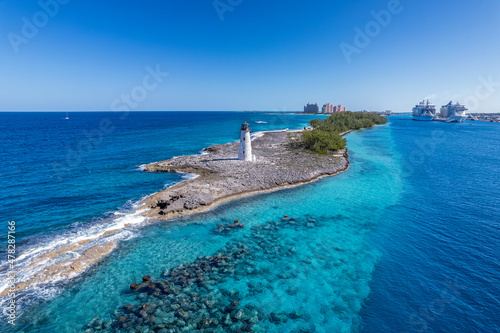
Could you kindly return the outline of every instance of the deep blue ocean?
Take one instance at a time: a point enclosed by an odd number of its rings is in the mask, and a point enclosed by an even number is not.
[[[303,128],[315,116],[257,112],[134,112],[129,114],[80,112],[60,113],[0,113],[0,213],[3,229],[0,270],[2,291],[10,270],[7,263],[7,227],[9,221],[16,221],[17,279],[21,282],[33,273],[19,269],[29,265],[31,254],[53,250],[70,242],[99,232],[103,221],[135,222],[117,234],[117,249],[83,274],[71,280],[31,289],[16,296],[18,318],[15,326],[9,325],[5,316],[1,318],[0,332],[83,332],[89,329],[88,323],[98,316],[104,323],[116,318],[125,304],[141,304],[150,300],[129,291],[129,285],[147,275],[159,279],[165,270],[195,261],[198,256],[216,254],[232,244],[248,243],[256,258],[247,273],[227,276],[214,285],[212,297],[237,294],[241,306],[250,307],[259,313],[254,332],[500,332],[500,130],[500,123],[468,122],[461,124],[411,121],[408,116],[391,116],[387,125],[347,134],[351,165],[347,172],[303,186],[231,201],[205,213],[161,223],[147,223],[133,215],[137,202],[146,196],[187,179],[190,175],[145,173],[140,166],[181,155],[198,154],[207,146],[238,140],[241,122],[249,121],[253,132]],[[284,214],[316,223],[268,231],[269,221],[280,221]],[[228,236],[213,233],[215,226],[235,219],[243,221],[245,228]],[[285,247],[293,248],[290,255],[278,259],[268,254]],[[6,298],[0,303],[6,313]],[[165,314],[159,312],[156,320],[161,320]],[[115,327],[114,332],[131,331]],[[257,238],[260,246],[252,249]]]

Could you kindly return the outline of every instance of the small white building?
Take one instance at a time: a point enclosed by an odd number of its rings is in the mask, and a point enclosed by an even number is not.
[[[250,133],[250,129],[249,124],[245,122],[242,126],[241,131],[240,142],[238,155],[238,159],[244,161],[255,161],[256,159],[255,155],[252,154],[251,138]]]

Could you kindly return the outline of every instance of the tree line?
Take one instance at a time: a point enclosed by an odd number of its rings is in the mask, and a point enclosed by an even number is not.
[[[373,113],[361,112],[352,112],[348,111],[333,114],[325,119],[313,119],[308,123],[314,129],[303,131],[301,137],[295,137],[294,147],[306,149],[321,154],[326,154],[330,151],[336,151],[345,148],[347,141],[340,134],[347,131],[373,127],[373,126],[387,123],[388,119]]]

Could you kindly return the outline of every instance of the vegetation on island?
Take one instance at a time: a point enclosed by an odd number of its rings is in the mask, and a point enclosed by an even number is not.
[[[342,133],[352,130],[356,130],[364,128],[370,128],[376,125],[385,124],[388,119],[373,113],[361,112],[352,112],[348,111],[344,112],[336,113],[325,119],[314,119],[309,122],[313,130],[304,130],[301,135],[290,137],[293,140],[292,147],[305,149],[320,154],[326,154],[330,151],[337,151],[346,147],[346,139],[341,136]]]
[[[344,148],[346,145],[346,139],[341,136],[340,137],[340,133],[323,130],[312,129],[314,130],[308,130],[303,132],[301,139],[301,144],[303,148],[319,154],[326,154],[330,151],[337,151]]]

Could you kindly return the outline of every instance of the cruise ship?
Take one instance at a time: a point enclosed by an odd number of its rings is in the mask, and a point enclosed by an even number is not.
[[[429,102],[429,100],[425,101],[425,100],[418,104],[413,108],[412,113],[413,120],[426,121],[431,121],[435,119],[436,117],[436,106],[433,104]]]
[[[440,110],[440,115],[439,117],[443,120],[447,122],[460,122],[458,123],[464,122],[464,121],[467,117],[466,112],[467,108],[465,106],[458,103],[454,104],[453,105],[451,101],[446,105],[442,106]]]

